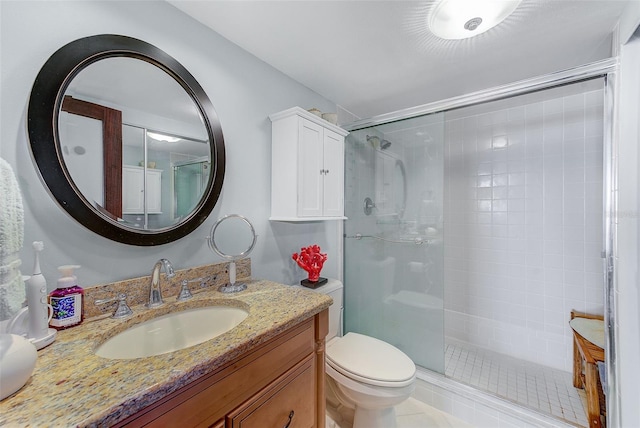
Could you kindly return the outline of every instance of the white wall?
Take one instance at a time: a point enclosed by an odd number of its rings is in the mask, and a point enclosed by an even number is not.
[[[602,314],[604,292],[602,251],[602,189],[603,93],[602,80],[588,84],[562,88],[447,114],[445,174],[445,335],[505,354],[568,371],[572,369],[572,336],[568,322],[571,309]]]
[[[285,224],[269,222],[270,198],[270,160],[271,126],[268,115],[297,105],[303,108],[317,107],[323,111],[336,111],[335,105],[239,48],[163,1],[4,1],[0,2],[1,107],[0,156],[11,164],[20,184],[25,207],[25,244],[22,252],[23,274],[31,273],[33,256],[30,242],[41,239],[45,245],[41,264],[50,289],[55,287],[58,265],[76,263],[84,266],[77,273],[81,285],[92,285],[149,274],[153,264],[160,257],[167,257],[177,269],[220,261],[207,247],[205,238],[216,219],[224,214],[237,213],[245,215],[253,222],[259,236],[257,245],[252,254],[254,277],[289,283],[304,277],[306,273],[294,265],[290,255],[302,246],[317,243],[330,254],[323,272],[324,276],[338,276],[339,262],[337,258],[338,236],[336,223]],[[78,224],[55,203],[40,180],[30,156],[26,131],[26,108],[32,84],[39,70],[53,52],[67,43],[82,37],[106,33],[120,34],[138,38],[159,47],[184,65],[197,79],[214,104],[223,128],[227,153],[227,171],[221,196],[209,219],[189,236],[173,243],[154,247],[138,247],[121,244],[102,238]]]
[[[621,49],[620,57],[619,106],[618,171],[619,183],[618,188],[617,237],[617,259],[615,267],[617,276],[616,303],[616,313],[617,365],[616,369],[621,403],[620,427],[640,427],[640,409],[638,405],[640,394],[640,369],[638,365],[638,357],[640,353],[640,320],[639,311],[640,305],[639,274],[638,269],[640,265],[640,229],[637,222],[640,217],[640,176],[637,171],[640,164],[640,87],[640,30],[636,30],[635,35]]]

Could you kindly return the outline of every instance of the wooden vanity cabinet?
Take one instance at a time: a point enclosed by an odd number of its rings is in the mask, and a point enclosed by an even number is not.
[[[285,427],[290,422],[289,427],[313,427],[315,423],[315,376],[313,366],[313,358],[309,356],[268,387],[256,397],[238,408],[226,417],[226,428],[244,428]]]
[[[227,364],[169,395],[116,425],[130,427],[168,427],[172,426],[189,427],[236,428],[273,427],[306,428],[314,427],[325,428],[324,372],[325,352],[325,339],[328,329],[328,311],[324,310]]]

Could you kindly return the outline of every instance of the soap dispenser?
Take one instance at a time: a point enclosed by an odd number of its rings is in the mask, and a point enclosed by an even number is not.
[[[81,267],[77,265],[66,265],[58,267],[61,276],[57,282],[57,289],[53,291],[49,294],[50,303],[53,309],[53,315],[49,325],[59,330],[74,326],[79,324],[83,321],[84,315],[84,290],[78,286],[74,270]]]

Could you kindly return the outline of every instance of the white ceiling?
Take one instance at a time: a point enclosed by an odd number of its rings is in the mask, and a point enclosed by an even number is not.
[[[523,0],[513,14],[498,26],[474,38],[454,41],[440,39],[431,34],[427,26],[427,17],[436,0],[410,1],[273,1],[167,0],[172,4],[239,46],[360,118],[366,118],[573,67],[609,57],[611,53],[611,35],[623,10],[631,0]]]

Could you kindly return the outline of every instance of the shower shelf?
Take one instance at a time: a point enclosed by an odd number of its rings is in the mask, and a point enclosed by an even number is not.
[[[420,245],[425,244],[430,245],[434,241],[420,237],[417,237],[413,239],[393,239],[385,238],[380,236],[372,235],[363,235],[359,233],[355,233],[357,234],[351,236],[345,235],[343,236],[346,238],[359,240],[363,238],[370,238],[382,241],[391,243],[406,244],[411,244]]]

